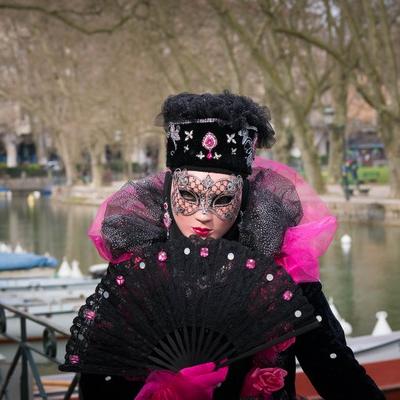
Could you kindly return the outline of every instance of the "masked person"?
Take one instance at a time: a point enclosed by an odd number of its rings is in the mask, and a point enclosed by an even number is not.
[[[271,147],[275,140],[268,110],[246,97],[225,92],[220,94],[194,94],[184,93],[168,97],[157,120],[164,128],[166,135],[167,170],[137,182],[130,182],[103,203],[91,228],[89,234],[100,254],[112,263],[109,268],[130,259],[140,249],[152,244],[182,237],[208,239],[225,239],[237,242],[267,257],[271,257],[289,273],[313,306],[321,326],[295,338],[236,362],[230,366],[227,377],[214,392],[212,399],[296,399],[295,386],[295,356],[320,395],[326,400],[357,399],[384,399],[383,395],[355,359],[351,350],[347,347],[342,329],[330,310],[319,281],[318,258],[330,244],[336,229],[336,220],[314,192],[297,173],[285,165],[256,157],[256,148]],[[83,372],[80,379],[80,389],[83,400],[108,398],[133,399],[139,393],[139,399],[158,399],[157,395],[143,396],[144,382],[135,378]],[[67,348],[66,360],[71,363],[71,351]],[[192,399],[191,392],[181,397],[170,397]],[[285,300],[290,300],[290,292],[284,294]]]

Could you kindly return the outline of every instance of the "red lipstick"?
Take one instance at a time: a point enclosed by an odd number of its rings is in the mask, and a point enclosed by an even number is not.
[[[192,230],[198,235],[202,237],[206,237],[210,234],[211,230],[212,229],[196,227],[192,227]]]

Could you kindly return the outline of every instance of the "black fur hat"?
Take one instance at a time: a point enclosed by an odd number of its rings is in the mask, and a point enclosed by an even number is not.
[[[167,136],[167,166],[173,169],[182,168],[222,172],[232,172],[244,175],[251,175],[251,165],[254,158],[256,148],[271,147],[275,141],[274,137],[275,133],[270,123],[270,114],[268,109],[259,105],[248,97],[236,95],[226,91],[220,94],[197,94],[183,93],[168,97],[163,104],[161,113],[156,119],[156,124],[164,126]]]

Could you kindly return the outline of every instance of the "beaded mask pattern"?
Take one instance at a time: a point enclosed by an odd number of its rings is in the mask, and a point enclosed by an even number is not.
[[[225,178],[214,181],[208,174],[204,180],[189,174],[187,170],[176,169],[173,174],[173,182],[171,199],[172,207],[176,214],[181,214],[185,216],[190,216],[200,210],[204,214],[211,212],[221,219],[231,221],[235,219],[240,209],[242,196],[243,179],[240,175],[236,176],[232,174],[230,178]]]

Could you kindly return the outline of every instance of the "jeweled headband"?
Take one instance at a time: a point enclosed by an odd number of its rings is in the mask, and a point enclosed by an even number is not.
[[[225,124],[222,120],[214,118],[209,118],[205,119],[197,119],[189,121],[171,122],[166,126],[167,142],[167,166],[172,169],[181,168],[185,168],[189,170],[197,170],[223,172],[232,172],[246,176],[251,174],[251,166],[254,158],[257,139],[257,128],[251,126],[247,126],[239,130],[233,130],[230,126]]]

